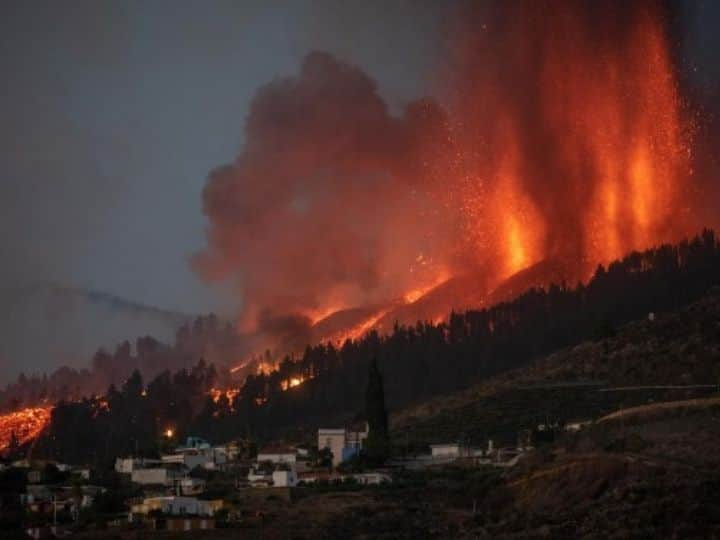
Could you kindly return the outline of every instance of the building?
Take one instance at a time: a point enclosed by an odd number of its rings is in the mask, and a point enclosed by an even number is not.
[[[353,474],[352,477],[354,479],[360,484],[365,485],[378,485],[386,483],[391,483],[392,479],[390,475],[382,472],[368,472],[366,473],[361,473]]]
[[[153,485],[172,486],[184,476],[184,472],[177,468],[165,467],[158,467],[133,470],[131,474],[131,482],[142,485]]]
[[[296,463],[297,457],[295,449],[290,447],[274,446],[276,447],[267,447],[258,452],[257,459],[257,463],[268,462],[276,464],[282,463],[291,465]]]
[[[210,500],[212,501],[201,500],[194,497],[176,496],[168,496],[166,497],[153,497],[144,499],[141,504],[132,505],[128,520],[133,521],[138,517],[145,516],[154,511],[160,512],[165,515],[170,516],[213,516],[216,512],[222,508],[223,500]]]
[[[41,482],[43,479],[43,475],[42,471],[38,470],[30,470],[27,474],[27,479],[28,483],[32,483],[36,484]]]
[[[248,482],[251,487],[268,487],[272,484],[273,478],[271,473],[262,470],[258,468],[251,468],[248,473],[247,478]]]
[[[132,474],[133,471],[137,469],[149,468],[162,463],[163,461],[140,458],[135,458],[131,457],[129,458],[117,458],[115,462],[115,471],[121,474]]]
[[[367,436],[368,432],[367,424],[365,424],[364,431],[351,430],[344,428],[322,428],[318,430],[318,448],[323,449],[328,448],[332,454],[332,462],[335,467],[359,453],[362,447],[363,442]]]
[[[291,470],[277,470],[273,472],[272,477],[273,487],[295,487],[298,481],[298,477],[296,472]]]
[[[342,482],[348,480],[353,480],[359,484],[364,485],[378,485],[392,482],[392,478],[388,473],[377,471],[372,471],[364,473],[344,474],[330,473],[326,471],[315,471],[313,472],[300,473],[299,480],[305,484],[314,484],[320,482]]]
[[[80,509],[90,508],[97,497],[107,490],[101,486],[84,485],[79,487],[79,494],[77,487],[65,486],[27,485],[25,493],[20,495],[20,501],[29,511],[37,513],[51,513],[56,510],[63,510],[68,511],[76,515]]]
[[[451,443],[446,443],[430,445],[432,458],[434,459],[453,458],[466,457],[471,454],[471,450],[465,446],[456,442]]]
[[[182,495],[197,495],[203,493],[205,489],[206,483],[205,479],[188,477],[180,480],[180,491]]]
[[[190,436],[187,437],[185,446],[178,448],[178,450],[191,449],[208,449],[212,446],[205,440],[199,437]]]
[[[213,448],[208,443],[200,442],[202,439],[190,437],[186,446],[177,448],[174,453],[161,456],[162,463],[170,463],[181,464],[191,470],[197,467],[201,467],[207,469],[213,469],[227,462],[227,453],[224,447]]]

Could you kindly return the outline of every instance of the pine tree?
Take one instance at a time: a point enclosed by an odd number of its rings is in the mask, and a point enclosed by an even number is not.
[[[366,392],[366,414],[369,432],[364,444],[365,455],[373,462],[380,463],[387,459],[390,451],[388,425],[388,417],[385,405],[383,380],[376,361],[374,357],[369,366],[368,381]]]

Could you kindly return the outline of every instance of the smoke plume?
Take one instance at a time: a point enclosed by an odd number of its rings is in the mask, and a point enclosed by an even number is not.
[[[276,80],[259,89],[251,105],[246,124],[246,141],[235,162],[212,171],[204,192],[204,210],[209,219],[208,249],[194,258],[195,267],[208,279],[235,279],[242,287],[246,323],[252,326],[261,310],[263,321],[273,320],[269,313],[299,311],[315,317],[334,307],[396,297],[419,274],[441,261],[443,225],[434,210],[432,178],[424,164],[430,143],[443,132],[445,120],[442,111],[430,101],[411,103],[400,117],[391,116],[372,79],[359,69],[318,51],[306,57],[297,76]]]
[[[442,107],[426,100],[410,105],[399,118],[391,115],[371,79],[359,69],[318,51],[307,55],[298,75],[272,82],[258,90],[246,122],[246,141],[235,162],[212,172],[204,191],[204,210],[209,219],[208,248],[193,259],[196,267],[207,279],[236,280],[243,296],[244,324],[282,320],[283,313],[301,312],[310,322],[335,309],[415,297],[449,276],[472,273],[476,283],[495,284],[527,268],[560,268],[565,279],[585,279],[594,267],[630,251],[677,238],[690,231],[690,128],[669,43],[667,15],[657,2],[577,2],[497,2],[466,10],[452,40],[446,104]]]

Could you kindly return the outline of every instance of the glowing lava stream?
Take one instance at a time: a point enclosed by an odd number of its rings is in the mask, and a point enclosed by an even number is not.
[[[0,416],[0,451],[8,448],[13,432],[19,443],[24,444],[31,441],[37,437],[49,423],[51,412],[54,407],[48,406],[43,407],[31,407],[5,414]]]

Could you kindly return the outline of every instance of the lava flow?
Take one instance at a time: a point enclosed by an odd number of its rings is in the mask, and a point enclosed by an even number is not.
[[[5,450],[10,446],[13,434],[20,445],[24,444],[36,438],[49,423],[51,412],[53,407],[47,406],[43,407],[31,407],[16,411],[0,415],[0,450]]]

